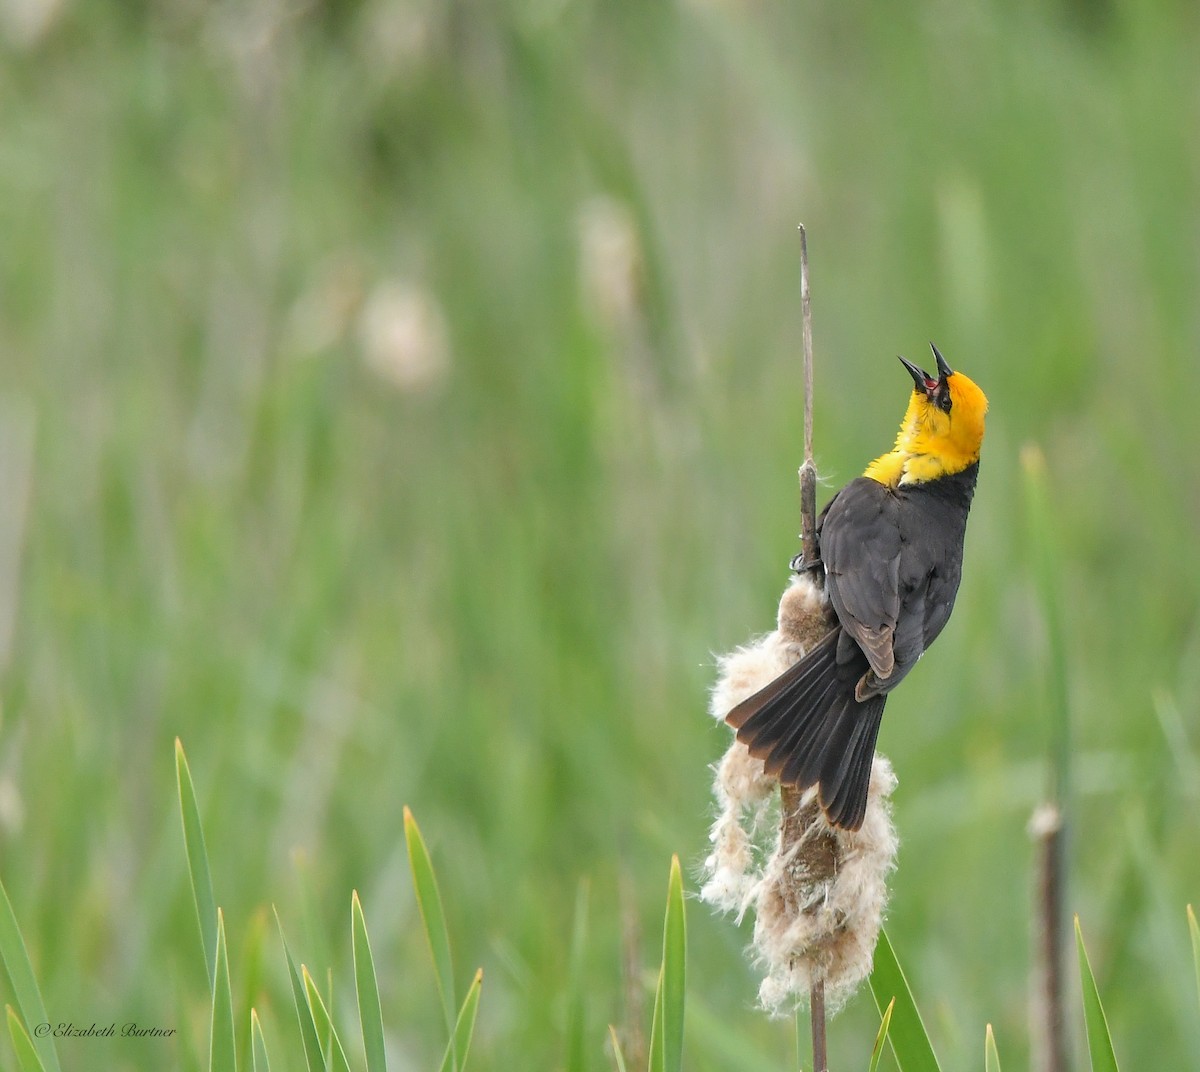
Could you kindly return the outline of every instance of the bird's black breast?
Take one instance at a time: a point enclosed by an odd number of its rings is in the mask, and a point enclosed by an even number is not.
[[[850,482],[831,502],[821,518],[820,545],[831,602],[844,629],[862,645],[890,629],[894,669],[886,677],[884,692],[893,689],[942,630],[951,613],[960,582],[965,527],[978,473],[977,463],[962,472],[925,483],[892,488],[865,477]]]

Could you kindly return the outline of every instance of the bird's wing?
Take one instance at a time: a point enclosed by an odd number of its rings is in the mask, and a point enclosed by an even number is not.
[[[902,546],[897,498],[888,488],[869,478],[857,478],[840,491],[826,511],[820,535],[821,554],[826,568],[826,584],[830,599],[843,628],[858,642],[877,678],[888,678],[895,666],[893,640],[901,605],[899,575]]]

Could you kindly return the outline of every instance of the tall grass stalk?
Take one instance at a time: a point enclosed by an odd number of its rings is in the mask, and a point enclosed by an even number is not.
[[[1059,563],[1045,457],[1037,446],[1027,445],[1022,452],[1029,548],[1035,585],[1046,629],[1050,704],[1047,746],[1049,773],[1045,799],[1031,818],[1030,829],[1036,844],[1037,895],[1035,908],[1038,924],[1037,973],[1039,992],[1031,1003],[1037,1020],[1035,1057],[1042,1072],[1066,1072],[1068,1065],[1067,1027],[1064,996],[1067,859],[1067,819],[1070,795],[1071,726],[1065,633],[1059,584]]]

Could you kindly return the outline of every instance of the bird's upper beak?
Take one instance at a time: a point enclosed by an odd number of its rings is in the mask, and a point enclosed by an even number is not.
[[[916,390],[924,392],[932,401],[940,389],[945,389],[947,378],[954,373],[935,344],[930,343],[937,365],[939,377],[935,378],[923,369],[900,355],[899,359],[913,378]]]
[[[931,349],[935,357],[941,381],[945,381],[953,372],[937,347],[934,343],[930,342]]]

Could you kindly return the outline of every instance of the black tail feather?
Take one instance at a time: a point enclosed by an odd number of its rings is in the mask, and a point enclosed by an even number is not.
[[[824,778],[821,783],[821,799],[823,807],[832,822],[848,830],[860,829],[865,818],[875,747],[886,697],[878,696],[861,703],[852,703],[848,706],[859,708],[853,714],[856,731],[833,779]]]
[[[778,743],[774,751],[778,776],[783,784],[811,786],[817,782],[819,776],[806,773],[804,768],[816,751],[821,749],[826,727],[822,719],[810,716],[806,713],[824,710],[836,700],[836,682],[828,682],[825,688],[805,698],[804,706],[796,708],[798,717],[794,717],[795,730],[788,737]]]
[[[765,773],[783,780],[794,779],[796,773],[786,774],[785,767],[793,756],[804,753],[811,744],[810,737],[820,729],[816,721],[806,716],[807,712],[820,709],[826,702],[831,683],[825,678],[812,674],[802,682],[796,682],[791,690],[763,709],[739,731],[738,738],[747,744],[752,755],[763,760]]]
[[[786,764],[781,764],[786,784],[810,786],[818,780],[816,774],[806,773],[805,768],[812,757],[823,748],[827,728],[824,719],[816,714],[827,709],[838,700],[838,683],[834,680],[826,678],[821,689],[814,691],[802,699],[803,703],[795,707],[793,716],[795,729],[789,736],[779,743],[776,752],[786,753]]]
[[[761,708],[791,686],[802,674],[805,669],[803,659],[791,666],[754,694],[734,707],[725,717],[725,721],[735,729],[741,729],[746,720],[758,713]]]
[[[860,674],[858,668],[837,663],[839,629],[834,629],[802,659],[755,694],[732,709],[726,719],[755,757],[763,759],[766,772],[801,790],[819,785],[819,800],[830,822],[847,830],[859,830],[864,819],[874,750],[886,698],[880,694],[860,703],[854,696],[854,685]]]

